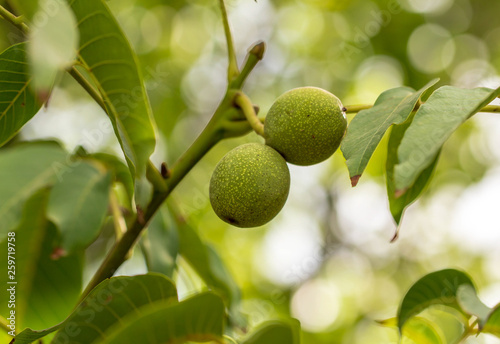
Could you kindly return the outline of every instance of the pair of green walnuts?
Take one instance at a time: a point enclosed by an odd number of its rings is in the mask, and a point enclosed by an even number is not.
[[[264,127],[265,144],[255,143],[244,144],[230,151],[223,157],[214,170],[209,187],[210,202],[215,212],[222,220],[235,226],[244,228],[261,226],[273,219],[283,207],[288,196],[290,185],[290,173],[286,162],[303,166],[316,164],[327,159],[337,150],[346,131],[347,123],[342,103],[336,96],[322,89],[314,87],[302,87],[288,91],[276,99],[266,117]]]

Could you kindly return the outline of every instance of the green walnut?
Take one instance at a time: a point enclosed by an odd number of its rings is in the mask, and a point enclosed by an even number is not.
[[[287,162],[298,165],[312,165],[326,160],[337,150],[346,131],[347,123],[342,103],[336,96],[322,89],[314,87],[301,87],[289,91],[278,97],[271,107],[265,119],[264,134],[267,144],[282,154]]]
[[[209,192],[211,204],[216,214],[224,221],[238,227],[246,228],[264,225],[277,215],[284,205],[288,196],[290,185],[290,174],[286,162],[280,154],[270,147],[259,143],[248,143],[240,146],[230,151],[223,157],[214,170],[210,183]]]

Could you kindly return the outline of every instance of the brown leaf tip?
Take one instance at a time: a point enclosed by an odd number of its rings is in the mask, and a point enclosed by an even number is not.
[[[395,234],[394,235],[390,241],[390,243],[393,243],[397,241],[399,237],[399,230],[396,230]]]
[[[358,175],[354,176],[350,178],[352,187],[355,187],[358,183],[361,176],[362,175]]]
[[[390,243],[393,243],[397,241],[399,237],[399,235],[401,224],[401,220],[399,221],[398,221],[396,229],[394,235],[390,241]]]

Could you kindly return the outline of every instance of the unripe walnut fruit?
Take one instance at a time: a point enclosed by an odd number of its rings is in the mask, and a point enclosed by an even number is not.
[[[271,107],[266,117],[264,127],[264,136],[268,145],[280,152],[287,162],[298,165],[312,165],[323,161],[328,158],[338,149],[347,127],[347,123],[342,103],[336,96],[322,89],[314,87],[303,87],[293,89],[279,96]]]
[[[221,160],[216,167],[211,178],[209,190],[210,202],[216,214],[224,221],[238,227],[254,227],[263,225],[275,217],[283,207],[287,199],[290,186],[290,176],[288,167],[282,156],[269,146],[256,143],[248,143],[240,146],[228,152]]]

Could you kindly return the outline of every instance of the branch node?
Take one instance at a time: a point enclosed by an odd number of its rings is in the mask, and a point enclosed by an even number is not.
[[[164,179],[166,179],[170,178],[171,174],[171,170],[169,169],[168,168],[165,162],[162,162],[160,170],[161,174]]]
[[[137,221],[141,226],[145,226],[146,223],[144,215],[144,211],[142,209],[139,205],[136,206],[137,214]]]

